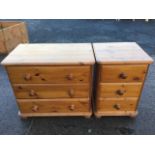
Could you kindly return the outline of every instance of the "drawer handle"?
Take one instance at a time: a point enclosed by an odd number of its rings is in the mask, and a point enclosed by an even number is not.
[[[34,90],[30,90],[29,95],[30,96],[36,96],[37,95],[35,91]]]
[[[73,74],[70,74],[66,76],[68,80],[73,80]]]
[[[127,77],[128,76],[124,73],[120,73],[119,77],[122,79],[126,79]]]
[[[33,113],[34,112],[37,112],[39,109],[40,108],[36,105],[35,104],[32,108]]]
[[[32,80],[30,79],[32,78],[31,74],[26,74],[24,78],[26,81]]]
[[[121,107],[120,104],[114,104],[113,106],[116,110],[120,110]]]
[[[124,95],[125,91],[121,90],[117,90],[116,93],[117,94],[121,96]]]
[[[73,111],[75,109],[75,105],[70,105],[69,108],[69,110]]]
[[[71,88],[68,92],[69,96],[72,97],[74,96],[74,90],[72,89]]]

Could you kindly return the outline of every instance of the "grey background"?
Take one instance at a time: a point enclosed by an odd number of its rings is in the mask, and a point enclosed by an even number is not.
[[[17,114],[18,110],[14,96],[4,68],[0,65],[0,134],[87,134],[146,134],[155,134],[155,64],[151,64],[149,72],[144,88],[141,98],[138,110],[139,110],[139,115],[134,119],[126,117],[105,117],[98,119],[93,116],[92,118],[88,119],[81,117],[57,117],[35,118],[30,118],[26,120],[22,120]],[[114,20],[29,20],[25,20],[28,25],[29,38],[31,43],[40,43],[73,42],[107,42],[134,41],[139,43],[145,51],[155,59],[155,21],[153,20],[149,21],[148,23],[143,20],[137,20],[134,22],[130,20],[122,20],[118,22]],[[6,55],[0,55],[0,60],[4,59]]]

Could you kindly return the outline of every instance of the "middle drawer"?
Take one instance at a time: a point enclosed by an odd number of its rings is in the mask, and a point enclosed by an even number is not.
[[[50,84],[42,84],[34,85],[36,84],[31,85],[19,84],[14,84],[13,87],[15,94],[18,99],[32,99],[32,98],[36,99],[59,98],[88,98],[89,96],[89,84],[84,84],[80,85],[74,84],[62,85],[64,84],[57,85],[59,84],[54,85]]]
[[[142,83],[100,83],[99,86],[99,92],[98,97],[104,98],[115,97],[138,97],[140,93],[142,85]]]

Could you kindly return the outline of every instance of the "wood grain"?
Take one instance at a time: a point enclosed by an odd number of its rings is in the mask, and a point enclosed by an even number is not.
[[[53,44],[49,43],[51,44],[21,44],[6,57],[2,62],[3,65],[70,65],[76,65],[93,64],[96,62],[95,61],[92,48],[90,43],[57,43]]]
[[[138,44],[134,42],[114,42],[110,43],[93,43],[93,48],[94,50],[97,63],[102,64],[134,64],[149,64],[153,62],[153,60]]]
[[[26,26],[26,23],[24,22],[15,22],[9,21],[11,22],[6,21],[2,21],[0,25],[1,25],[0,34],[0,53],[7,53],[14,49],[18,44],[23,43],[28,43],[29,41],[28,34]]]
[[[63,100],[57,99],[54,100],[50,99],[37,99],[39,100],[31,99],[25,100],[23,99],[17,100],[21,113],[69,113],[84,112],[88,112],[90,111],[89,106],[89,99],[61,99]]]
[[[111,111],[115,112],[122,111],[134,111],[136,110],[136,106],[137,104],[138,98],[133,98],[129,97],[131,98],[108,98],[98,99],[97,107],[97,111],[99,112],[102,111],[100,112],[105,111]]]
[[[45,113],[47,112],[43,113],[21,113],[19,110],[18,114],[20,117],[26,119],[24,118],[31,117],[51,117],[49,116],[53,117],[57,116],[55,117],[60,117],[64,116],[62,117],[75,116],[79,116],[77,117],[81,116],[84,116],[86,118],[90,118],[92,114],[92,111],[82,112],[70,113],[66,112],[56,113]]]
[[[137,116],[138,112],[139,111],[116,111],[118,112],[110,111],[102,111],[98,112],[99,111],[95,112],[95,116],[98,118],[101,118],[103,116],[128,116],[133,118]]]
[[[47,84],[41,85],[43,84],[37,85],[28,85],[16,84],[18,85],[13,85],[14,90],[16,98],[21,99],[44,99],[61,98],[88,98],[89,96],[89,84],[85,84],[79,85],[81,84],[70,84],[64,85],[66,84],[60,85],[62,84],[56,85]]]
[[[7,28],[11,26],[17,26],[15,25],[19,24],[24,22],[14,21],[1,21],[1,24],[3,28]]]
[[[114,82],[142,82],[144,80],[145,74],[146,74],[148,65],[136,65],[132,64],[134,65],[103,65],[100,67],[101,71],[100,69],[101,74],[100,76],[101,82],[111,82],[109,83]],[[123,74],[127,77],[125,78],[121,78],[121,74]]]
[[[3,30],[5,38],[7,51],[10,51],[14,49],[18,44],[23,43],[28,43],[28,37],[25,27],[24,23],[20,23],[22,24],[18,24],[14,26],[9,27]]]
[[[101,83],[99,87],[99,97],[107,98],[110,97],[118,97],[116,98],[125,97],[138,97],[140,93],[142,85],[142,83]]]
[[[88,83],[91,77],[90,78],[91,67],[89,66],[48,66],[8,66],[7,69],[9,76],[10,79],[13,84],[55,84],[74,83]]]
[[[6,53],[7,50],[5,44],[5,40],[4,35],[2,30],[0,28],[0,53]]]

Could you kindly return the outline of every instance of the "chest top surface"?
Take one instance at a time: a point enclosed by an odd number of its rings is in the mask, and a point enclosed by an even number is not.
[[[116,42],[112,43],[93,43],[93,46],[96,58],[97,63],[102,64],[120,64],[141,63],[147,63],[149,64],[153,62],[153,60],[138,44],[134,42]]]
[[[49,65],[67,65],[74,64],[72,65],[94,64],[95,62],[94,56],[91,44],[87,43],[55,43],[51,44],[21,44],[16,48],[2,61],[2,65]]]

